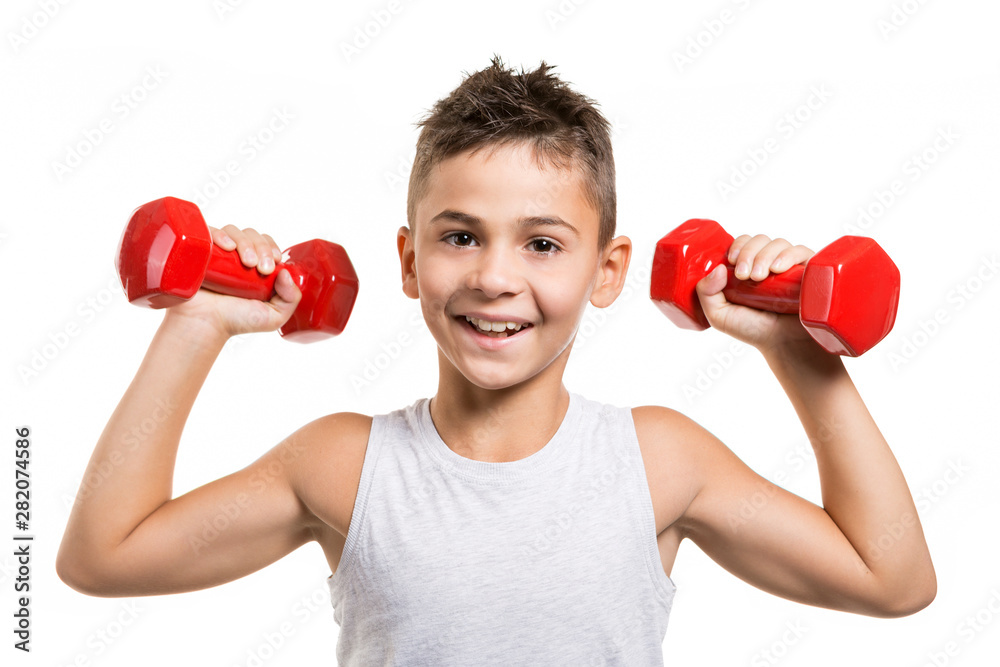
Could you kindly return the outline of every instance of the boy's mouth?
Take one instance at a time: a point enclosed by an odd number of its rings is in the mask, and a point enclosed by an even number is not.
[[[499,321],[493,322],[469,316],[464,316],[468,326],[478,333],[493,338],[506,338],[515,336],[534,325],[527,322],[522,324],[509,321]]]

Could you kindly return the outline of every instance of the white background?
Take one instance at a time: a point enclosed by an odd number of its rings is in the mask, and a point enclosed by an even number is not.
[[[139,362],[162,315],[126,304],[111,261],[122,227],[136,205],[164,196],[213,195],[203,210],[210,224],[252,226],[271,232],[282,247],[317,236],[345,245],[360,275],[361,293],[349,326],[338,339],[306,346],[263,335],[236,340],[225,350],[193,411],[180,449],[174,487],[177,495],[245,466],[301,424],[331,411],[386,412],[435,392],[435,344],[400,289],[394,233],[405,221],[405,184],[420,116],[496,52],[511,64],[534,69],[543,58],[579,90],[597,100],[614,125],[619,201],[618,231],[636,244],[630,284],[612,313],[588,313],[564,381],[571,390],[616,405],[662,404],[679,409],[709,428],[760,473],[819,503],[818,483],[808,444],[779,386],[753,351],[734,355],[722,334],[680,331],[663,318],[646,296],[653,244],[687,217],[714,217],[734,233],[767,233],[818,248],[857,227],[859,208],[875,212],[860,231],[877,239],[902,270],[903,286],[896,328],[876,349],[846,363],[917,495],[940,584],[936,602],[913,617],[883,620],[810,608],[767,595],[734,578],[686,542],[672,574],[679,588],[663,651],[668,665],[882,665],[992,665],[1000,651],[1000,574],[997,570],[996,342],[998,217],[996,203],[1000,57],[995,46],[1000,7],[985,0],[949,3],[891,0],[802,3],[785,0],[698,3],[580,2],[407,2],[323,3],[315,2],[37,2],[17,0],[3,4],[0,53],[0,253],[8,298],[3,324],[3,472],[0,476],[4,543],[12,545],[14,428],[28,424],[32,432],[32,654],[13,650],[13,546],[1,548],[3,664],[195,665],[289,665],[333,664],[337,632],[324,582],[330,571],[315,543],[240,581],[197,593],[126,600],[87,597],[68,588],[54,575],[54,556],[92,448]],[[267,128],[276,111],[294,117],[251,159],[244,143]],[[743,162],[771,138],[778,147],[760,167]],[[719,190],[741,167],[752,175],[725,198]],[[217,175],[232,161],[241,169],[228,183]],[[359,384],[367,363],[379,367],[372,382]]]

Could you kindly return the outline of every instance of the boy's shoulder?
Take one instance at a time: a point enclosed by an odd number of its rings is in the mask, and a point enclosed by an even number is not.
[[[673,459],[683,455],[686,450],[704,438],[705,430],[690,418],[678,411],[667,407],[655,405],[644,405],[630,408],[637,437],[643,457],[655,460],[664,458]]]
[[[634,406],[630,409],[637,436],[643,456],[659,457],[664,456],[675,458],[694,449],[701,449],[718,441],[712,434],[694,420],[680,412],[671,408],[655,405]]]
[[[711,470],[711,460],[722,453],[719,447],[726,449],[714,436],[690,418],[676,410],[662,406],[646,405],[630,408],[650,491],[658,534],[675,523],[683,514],[699,489],[706,470]]]
[[[631,406],[630,411],[638,433],[641,429],[646,436],[662,436],[673,434],[676,429],[683,429],[696,424],[689,417],[674,409],[657,405]]]
[[[321,417],[303,426],[282,443],[283,452],[277,460],[288,465],[287,475],[299,498],[316,517],[342,535],[346,536],[359,484],[373,418],[372,416],[351,412],[339,412]]]

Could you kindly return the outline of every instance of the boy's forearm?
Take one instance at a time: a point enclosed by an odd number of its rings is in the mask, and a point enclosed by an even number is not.
[[[193,403],[211,367],[225,343],[225,338],[208,327],[173,317],[168,313],[153,339],[141,365],[99,439],[83,477],[60,550],[72,553],[74,559],[84,559],[106,553],[120,544],[140,522],[171,498],[174,466],[180,436]]]
[[[825,352],[811,344],[798,349],[787,349],[764,356],[792,402],[816,454],[824,508],[855,548],[868,568],[884,586],[888,596],[903,596],[933,587],[933,569],[912,496],[899,465],[865,405],[839,357]]]

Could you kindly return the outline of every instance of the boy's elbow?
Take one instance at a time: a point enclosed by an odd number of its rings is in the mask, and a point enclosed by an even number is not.
[[[928,591],[913,595],[892,603],[886,606],[879,615],[888,618],[898,618],[908,616],[916,613],[929,606],[936,596],[936,588],[933,588]]]
[[[57,557],[55,567],[58,578],[71,588],[81,593],[89,595],[95,595],[93,583],[93,579],[88,576],[85,569],[74,556],[60,551]]]
[[[936,597],[937,589],[936,579],[932,573],[929,582],[920,588],[911,598],[906,605],[900,607],[898,616],[906,616],[917,612],[929,606]]]
[[[113,586],[100,572],[77,553],[66,549],[60,549],[56,559],[55,567],[57,576],[69,587],[83,594],[98,597],[115,597]]]
[[[936,597],[937,589],[936,576],[932,570],[928,576],[915,580],[907,589],[885,598],[882,604],[873,615],[889,618],[898,618],[908,616],[918,612],[929,606]]]

